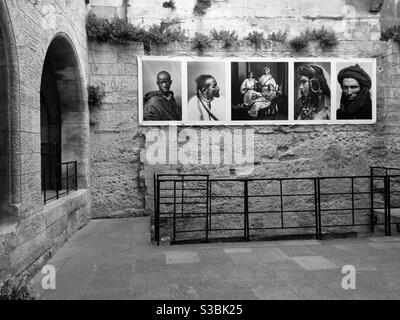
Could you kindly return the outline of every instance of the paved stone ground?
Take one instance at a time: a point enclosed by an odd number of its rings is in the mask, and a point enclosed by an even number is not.
[[[96,220],[83,230],[77,233],[54,257],[49,263],[55,267],[57,272],[56,283],[57,289],[53,291],[44,291],[41,286],[42,274],[40,273],[32,280],[32,284],[39,299],[51,300],[102,299],[178,300],[193,299],[217,300],[222,299],[232,300],[277,299],[400,299],[400,237],[356,239],[289,241],[240,243],[230,243],[156,247],[150,244],[150,223],[148,217],[138,219]],[[343,290],[341,284],[344,276],[341,272],[344,265],[353,265],[356,269],[356,290]]]

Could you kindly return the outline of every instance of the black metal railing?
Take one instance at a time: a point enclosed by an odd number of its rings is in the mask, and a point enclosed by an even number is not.
[[[371,167],[371,221],[371,231],[374,232],[375,226],[379,220],[383,220],[385,231],[385,235],[390,236],[392,233],[393,224],[399,227],[400,215],[400,168],[382,167]],[[399,218],[396,222],[392,220],[392,216]],[[379,208],[383,205],[383,209]]]
[[[44,165],[42,168],[42,187],[44,199],[45,205],[51,201],[60,199],[60,198],[70,194],[72,192],[78,190],[78,179],[77,175],[78,169],[78,161],[69,162],[58,164],[54,164]]]
[[[400,195],[400,169],[389,168],[382,174],[377,174],[377,168],[372,168],[370,176],[317,177],[311,178],[225,179],[212,179],[207,175],[154,175],[155,238],[158,245],[163,238],[169,239],[171,243],[186,242],[202,242],[232,240],[246,241],[269,238],[290,238],[299,236],[320,239],[326,236],[341,234],[355,234],[374,231],[379,227],[385,235],[390,235],[392,227],[396,222],[391,221],[391,211],[393,207],[393,196]],[[383,188],[376,187],[376,181],[384,181]],[[375,219],[379,212],[384,212],[384,219]],[[377,202],[377,197],[382,197],[383,201]]]

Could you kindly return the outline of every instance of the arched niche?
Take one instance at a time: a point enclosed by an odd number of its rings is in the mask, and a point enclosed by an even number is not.
[[[41,98],[41,157],[42,167],[51,164],[78,161],[78,188],[83,189],[88,188],[89,130],[89,118],[84,81],[82,75],[77,53],[71,40],[66,34],[60,33],[55,36],[49,45],[43,65],[40,94]],[[48,183],[49,173],[46,178],[42,176],[42,189],[44,180]],[[52,173],[61,175],[61,171]],[[50,188],[55,188],[55,185],[50,185]]]

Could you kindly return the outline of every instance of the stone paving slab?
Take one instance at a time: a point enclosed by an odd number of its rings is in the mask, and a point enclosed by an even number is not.
[[[168,265],[181,264],[189,264],[196,263],[200,262],[199,257],[197,252],[193,251],[167,251],[169,252],[165,252],[166,260],[166,261]]]
[[[358,239],[333,239],[322,241],[318,240],[200,244],[176,246],[165,245],[158,247],[150,243],[150,218],[134,218],[114,220],[96,220],[91,222],[88,227],[78,232],[48,263],[56,268],[56,291],[44,290],[41,286],[42,274],[38,273],[32,281],[32,285],[39,299],[52,300],[218,300],[245,300],[254,299],[269,300],[328,299],[400,299],[400,237],[377,237]],[[341,285],[344,275],[342,269],[346,264],[356,267],[356,290],[344,290]]]
[[[338,268],[334,263],[327,259],[321,256],[307,256],[305,257],[293,257],[292,259],[297,263],[304,269],[308,271],[321,270],[325,270],[334,269]]]

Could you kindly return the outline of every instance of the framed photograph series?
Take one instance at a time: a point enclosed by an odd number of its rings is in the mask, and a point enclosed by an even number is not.
[[[138,59],[139,85],[139,114],[140,124],[146,126],[167,126],[171,125],[184,126],[253,125],[285,125],[358,124],[376,124],[376,59],[305,58],[270,59],[266,58],[195,58],[143,57]]]

